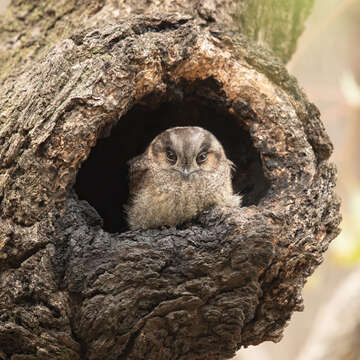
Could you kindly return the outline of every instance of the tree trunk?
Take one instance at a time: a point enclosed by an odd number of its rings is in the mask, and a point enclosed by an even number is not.
[[[279,341],[292,312],[302,310],[301,290],[307,278],[322,261],[322,254],[339,231],[339,202],[334,193],[336,168],[328,161],[333,148],[319,118],[319,111],[307,99],[271,49],[285,62],[291,55],[313,1],[214,1],[77,1],[52,2],[15,0],[0,20],[0,197],[1,207],[0,270],[0,359],[222,359],[230,357],[241,347],[267,340]],[[128,232],[123,216],[123,206],[128,196],[126,161],[141,152],[154,136],[169,126],[201,125],[213,132],[223,144],[228,155],[237,166],[233,187],[244,196],[242,208],[212,208],[192,223],[176,228]],[[253,41],[261,39],[266,48]]]

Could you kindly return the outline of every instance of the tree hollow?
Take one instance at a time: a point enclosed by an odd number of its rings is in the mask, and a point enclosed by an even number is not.
[[[161,103],[153,110],[151,103],[147,106],[143,104],[134,106],[128,113],[121,118],[111,131],[110,136],[99,140],[77,174],[75,189],[80,199],[87,200],[98,212],[104,222],[103,228],[111,233],[127,230],[124,206],[128,201],[128,161],[135,156],[140,155],[155,136],[168,128],[178,126],[201,126],[214,133],[224,146],[227,156],[232,160],[236,167],[234,172],[233,183],[234,191],[243,195],[243,206],[257,204],[268,188],[269,184],[264,175],[259,154],[253,146],[249,132],[245,128],[245,124],[229,114],[226,105],[226,98],[221,96],[221,90],[215,82],[209,79],[187,87],[182,92],[182,101]],[[213,101],[216,95],[217,103]]]

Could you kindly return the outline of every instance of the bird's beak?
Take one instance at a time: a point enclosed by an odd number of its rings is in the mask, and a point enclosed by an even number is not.
[[[198,171],[198,169],[186,168],[188,167],[181,169],[181,173],[184,179],[188,180],[191,174],[192,174]]]
[[[186,179],[188,179],[190,174],[191,174],[191,171],[187,168],[183,168],[182,171],[183,177]]]

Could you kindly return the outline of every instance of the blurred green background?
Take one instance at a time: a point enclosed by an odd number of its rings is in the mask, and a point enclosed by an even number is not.
[[[315,5],[311,16],[306,23],[306,29],[299,41],[297,51],[288,65],[289,72],[295,75],[311,101],[318,106],[322,114],[322,119],[335,147],[332,161],[336,163],[338,170],[338,182],[337,191],[342,199],[342,212],[343,218],[341,235],[334,240],[329,250],[325,255],[325,261],[308,281],[304,291],[305,311],[294,315],[285,331],[283,340],[279,344],[266,343],[240,351],[235,359],[242,360],[283,360],[296,359],[301,353],[314,327],[316,317],[333,296],[349,274],[359,268],[360,264],[360,119],[360,0],[315,0]],[[4,10],[10,0],[0,0],[0,12]]]

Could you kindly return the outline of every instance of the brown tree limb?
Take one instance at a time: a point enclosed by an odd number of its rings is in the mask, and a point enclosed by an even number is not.
[[[1,198],[0,355],[5,359],[222,359],[230,356],[240,347],[268,340],[279,341],[284,327],[293,312],[302,308],[301,290],[307,278],[322,260],[322,254],[339,231],[339,203],[334,193],[335,169],[328,159],[333,149],[320,121],[318,112],[287,73],[280,61],[242,35],[230,36],[200,22],[204,16],[170,13],[131,16],[119,22],[117,12],[104,23],[100,21],[110,5],[100,2],[98,11],[89,19],[89,8],[78,3],[48,29],[38,52],[25,54],[22,61],[14,43],[2,59],[8,65],[10,54],[14,56],[14,64],[3,67],[0,95],[0,194]],[[240,208],[212,209],[191,224],[178,228],[128,232],[123,226],[122,206],[127,197],[126,161],[140,152],[150,139],[164,128],[184,124],[201,125],[214,132],[238,167],[233,187],[244,195],[244,206]],[[60,26],[65,26],[65,39],[57,42],[50,52],[48,45]],[[69,29],[77,18],[94,26],[73,32]],[[38,4],[24,16],[25,22],[31,19]]]

